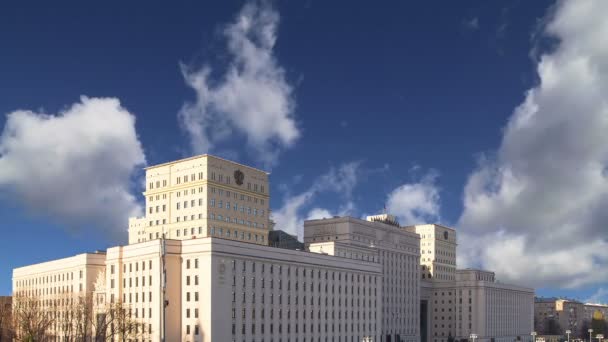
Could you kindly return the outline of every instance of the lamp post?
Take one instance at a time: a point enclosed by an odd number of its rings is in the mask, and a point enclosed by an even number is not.
[[[473,333],[471,334],[470,335],[470,340],[471,338],[473,342],[475,342],[475,338],[476,340],[478,337],[478,335]]]
[[[571,330],[566,330],[565,332],[567,335],[567,341],[570,342],[570,338]]]
[[[590,337],[589,342],[592,342],[592,335],[593,329],[588,329],[589,337]]]
[[[598,338],[598,341],[601,342],[602,342],[602,341],[604,337],[604,335],[602,334],[598,334],[597,333],[596,338]]]
[[[538,332],[535,331],[531,332],[532,340],[532,342],[535,342],[536,340],[537,333]]]

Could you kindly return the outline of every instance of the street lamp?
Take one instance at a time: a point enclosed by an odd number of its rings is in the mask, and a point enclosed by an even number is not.
[[[570,342],[570,338],[571,330],[566,330],[565,332],[567,335],[568,336],[567,341]]]
[[[537,333],[538,332],[535,331],[531,332],[532,340],[532,342],[535,342],[536,340]]]
[[[602,334],[598,334],[597,333],[596,338],[598,338],[599,342],[603,342],[602,341],[604,337],[604,335]]]
[[[368,336],[364,336],[366,337],[363,337],[362,342],[373,342],[373,341],[372,337]]]
[[[588,329],[588,331],[590,339],[589,341],[592,342],[592,335],[593,329]]]
[[[475,342],[475,339],[478,338],[478,335],[473,333],[471,334],[470,335],[470,340],[471,338],[473,342]]]

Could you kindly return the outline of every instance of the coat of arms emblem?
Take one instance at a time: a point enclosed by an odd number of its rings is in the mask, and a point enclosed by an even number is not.
[[[244,180],[244,175],[242,171],[238,170],[237,169],[234,173],[234,178],[237,185],[242,185]]]

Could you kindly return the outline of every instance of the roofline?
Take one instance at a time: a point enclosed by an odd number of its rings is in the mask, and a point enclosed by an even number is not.
[[[196,159],[206,157],[210,157],[214,158],[237,165],[242,167],[247,168],[270,175],[270,172],[265,171],[257,168],[246,165],[233,161],[213,155],[209,154],[203,154],[180,159],[167,162],[150,166],[144,168],[144,170],[147,170],[155,168],[169,165],[177,163]]]
[[[421,224],[416,224],[404,226],[402,226],[402,228],[406,228],[419,226],[428,225],[433,225],[441,227],[447,229],[451,230],[456,231],[456,229],[439,223],[419,223]]]
[[[381,221],[370,221],[355,217],[347,215],[345,216],[336,216],[329,218],[314,219],[310,220],[306,220],[303,222],[317,222],[341,220],[347,221],[362,222],[373,225],[379,225],[379,224],[393,228],[398,231],[410,235],[417,237],[415,238],[420,238],[419,234],[405,230],[400,226],[395,226],[385,223]]]

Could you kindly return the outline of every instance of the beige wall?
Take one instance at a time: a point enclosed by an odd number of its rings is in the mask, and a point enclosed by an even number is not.
[[[168,239],[188,239],[204,237],[212,235],[225,238],[245,241],[253,243],[266,244],[269,228],[269,194],[268,173],[240,164],[209,155],[203,155],[154,166],[146,168],[146,190],[144,194],[146,201],[145,217],[131,218],[129,222],[129,244],[158,238],[164,233]],[[244,176],[241,184],[237,184],[235,173],[240,173]]]
[[[455,230],[451,228],[435,224],[424,224],[404,227],[405,230],[416,233],[420,236],[421,264],[421,279],[431,279],[431,281],[451,281],[455,280],[456,266],[456,251],[457,243]]]
[[[13,270],[13,304],[19,303],[19,297],[24,296],[37,300],[43,309],[51,312],[55,321],[50,330],[51,334],[58,337],[65,336],[65,317],[72,311],[78,300],[83,299],[92,294],[94,290],[94,284],[98,276],[105,268],[105,253],[87,253],[70,257],[17,268]]]
[[[380,290],[375,288],[380,279],[379,264],[298,251],[287,250],[222,239],[203,238],[192,240],[167,240],[167,247],[167,317],[167,341],[226,341],[256,338],[292,338],[305,335],[309,338],[347,336],[360,340],[364,333],[371,334],[369,323],[376,329],[382,323],[376,312],[380,304]],[[116,264],[114,277],[126,279],[125,286],[108,290],[118,298],[124,298],[127,305],[138,312],[152,310],[152,315],[141,319],[152,326],[151,341],[158,341],[161,293],[159,286],[160,277],[159,268],[161,264],[159,253],[162,240],[153,241],[108,249],[108,266]],[[136,301],[134,293],[152,291],[152,301]],[[361,330],[345,333],[344,323],[359,325]],[[144,287],[141,281],[136,285],[133,279],[143,277],[152,277],[152,287],[148,281]],[[142,263],[147,265],[151,260],[153,267],[143,270]],[[313,331],[308,324],[304,333],[304,324],[314,323]],[[246,324],[245,334],[242,333],[242,323]],[[326,323],[330,327],[328,332],[323,331]],[[308,319],[310,312],[314,313],[313,320]],[[322,324],[322,331],[318,331],[318,324]],[[345,319],[346,311],[352,318]],[[245,320],[241,314],[245,307]],[[245,292],[245,303],[241,300]],[[234,323],[235,335],[231,330]],[[315,276],[311,278],[310,272],[314,272]],[[328,292],[335,293],[330,298]],[[272,325],[274,333],[269,333]],[[135,270],[135,264],[141,265]],[[310,274],[304,276],[304,270]],[[342,325],[339,333],[338,324]],[[326,311],[329,318],[325,319]]]
[[[420,296],[419,253],[420,239],[417,234],[403,230],[393,225],[377,222],[371,222],[349,217],[304,221],[304,242],[311,251],[327,253],[344,258],[351,258],[357,260],[377,260],[382,266],[383,279],[382,284],[382,328],[379,332],[383,339],[389,334],[394,342],[397,335],[404,341],[418,341],[420,337],[419,329],[420,319]]]

